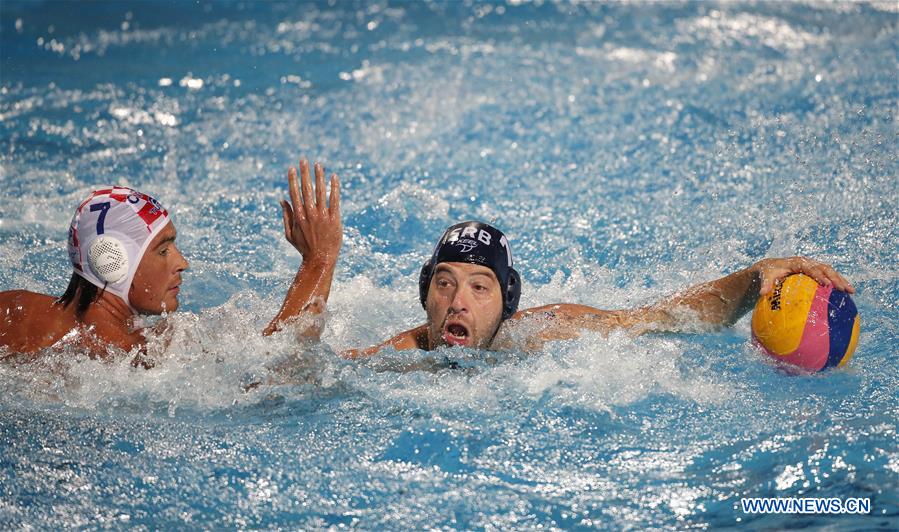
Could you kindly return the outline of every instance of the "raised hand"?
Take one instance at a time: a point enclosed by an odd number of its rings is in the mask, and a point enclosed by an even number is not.
[[[289,167],[288,178],[290,201],[281,200],[285,237],[300,253],[305,261],[336,262],[342,242],[342,224],[339,205],[340,193],[338,176],[331,174],[329,199],[326,203],[326,188],[323,168],[319,163],[314,164],[315,182],[314,191],[308,161],[304,159],[299,161],[300,179],[298,184],[297,172],[294,167]]]
[[[830,265],[803,257],[792,257],[788,258],[777,258],[765,259],[756,263],[754,267],[758,273],[761,283],[760,292],[762,296],[769,294],[773,289],[776,282],[791,274],[802,273],[812,278],[821,285],[830,286],[845,292],[854,293],[854,287]]]
[[[314,164],[315,184],[313,188],[308,161],[302,159],[299,164],[300,178],[298,183],[296,168],[291,167],[288,172],[288,178],[290,201],[284,200],[280,202],[286,239],[301,253],[303,260],[299,271],[288,289],[283,305],[275,317],[262,333],[268,335],[281,329],[284,324],[296,320],[300,315],[313,316],[321,314],[325,309],[342,241],[342,225],[339,206],[339,182],[336,174],[332,174],[328,201],[322,165]],[[304,325],[298,322],[297,336],[307,339],[319,339],[324,322],[318,319]]]

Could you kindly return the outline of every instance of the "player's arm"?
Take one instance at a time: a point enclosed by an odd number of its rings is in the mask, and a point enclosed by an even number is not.
[[[427,324],[403,332],[382,343],[375,346],[363,349],[351,349],[340,353],[345,358],[354,359],[370,357],[376,354],[380,351],[385,348],[391,347],[397,350],[422,349],[427,349]]]
[[[290,201],[281,200],[282,214],[286,239],[300,252],[302,259],[300,268],[288,290],[282,307],[262,334],[269,335],[283,328],[287,322],[303,316],[313,316],[321,313],[325,310],[342,241],[342,225],[339,207],[339,181],[336,174],[331,174],[329,202],[326,202],[326,189],[323,167],[317,162],[314,167],[315,179],[314,190],[307,160],[300,160],[300,180],[298,184],[296,168],[290,167],[288,174]],[[322,326],[316,319],[306,323],[297,322],[299,326],[298,335],[313,339],[320,338]]]
[[[702,328],[728,326],[733,324],[755,305],[759,297],[771,292],[776,282],[791,274],[802,273],[811,277],[820,284],[833,287],[839,290],[854,293],[852,285],[829,265],[803,257],[764,259],[743,270],[713,281],[697,285],[648,307],[634,311],[627,317],[649,331],[687,331]]]
[[[513,319],[534,318],[538,323],[542,318],[545,325],[536,329],[535,342],[577,337],[580,330],[587,329],[607,333],[617,329],[626,329],[637,334],[648,332],[676,332],[693,331],[732,325],[756,304],[758,297],[770,293],[776,282],[793,273],[805,273],[820,284],[832,286],[839,290],[854,293],[852,285],[829,265],[802,257],[779,259],[765,259],[745,269],[719,279],[694,286],[647,307],[625,310],[605,311],[582,305],[561,304],[544,306],[519,312]]]

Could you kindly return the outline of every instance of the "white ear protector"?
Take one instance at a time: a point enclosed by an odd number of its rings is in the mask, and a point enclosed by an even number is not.
[[[70,225],[68,239],[68,253],[75,272],[96,287],[120,298],[130,306],[129,294],[133,276],[148,246],[170,221],[167,211],[152,197],[127,187],[107,186],[96,190],[77,208]]]
[[[127,251],[119,239],[110,236],[100,235],[90,245],[88,256],[90,268],[99,279],[107,283],[114,284],[123,279],[129,272]]]

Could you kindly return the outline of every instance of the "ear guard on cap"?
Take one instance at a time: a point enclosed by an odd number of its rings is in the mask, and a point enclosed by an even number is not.
[[[521,293],[521,280],[519,274],[514,268],[510,268],[510,274],[508,284],[504,296],[503,320],[510,318],[517,310]]]
[[[514,315],[517,310],[521,293],[521,283],[520,276],[514,268],[510,268],[508,284],[504,289],[503,298],[503,308],[502,319],[505,320]],[[424,309],[427,310],[426,302],[433,270],[431,261],[427,261],[421,268],[419,279],[419,289],[420,301]]]
[[[128,274],[129,268],[127,252],[120,240],[106,235],[99,235],[90,245],[88,252],[88,260],[90,268],[99,279],[107,283],[114,284],[121,280]]]
[[[421,305],[426,311],[426,302],[429,289],[430,280],[432,275],[432,267],[430,261],[426,261],[421,268],[419,279],[419,292]]]

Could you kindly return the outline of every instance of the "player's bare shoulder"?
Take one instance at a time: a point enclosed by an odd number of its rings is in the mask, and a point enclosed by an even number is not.
[[[54,306],[55,299],[51,296],[22,290],[13,290],[0,293],[0,330],[7,330],[21,327],[35,321],[43,321],[55,312],[60,312]]]
[[[418,349],[426,350],[429,349],[426,324],[409,330],[405,331],[378,345],[364,349],[350,349],[341,353],[344,358],[355,359],[366,358],[376,354],[385,348],[391,347],[397,350]]]
[[[67,332],[77,325],[73,316],[66,312],[62,306],[56,303],[56,297],[22,290],[0,292],[0,345],[7,347],[16,352],[30,352],[50,346],[57,341]]]
[[[495,349],[519,349],[532,352],[542,349],[544,343],[548,341],[563,340],[578,338],[583,330],[591,330],[606,334],[617,328],[626,328],[629,324],[628,311],[609,311],[583,305],[559,303],[530,308],[519,311],[504,324],[494,343]]]

